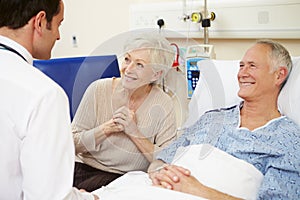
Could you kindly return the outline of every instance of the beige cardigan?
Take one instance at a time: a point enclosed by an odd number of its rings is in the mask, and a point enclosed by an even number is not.
[[[101,79],[94,82],[89,86],[82,99],[72,123],[72,129],[77,156],[86,164],[105,171],[123,174],[129,171],[138,170],[146,171],[150,163],[148,161],[131,140],[122,132],[118,134],[113,134],[108,137],[99,145],[95,146],[94,132],[94,128],[98,126],[112,118],[113,112],[115,105],[112,105],[112,85],[113,79]],[[161,90],[158,86],[154,85],[149,94],[141,106],[137,109],[136,113],[137,125],[142,134],[148,138],[155,146],[156,153],[163,147],[169,144],[172,140],[176,138],[176,119],[174,106],[170,97]]]

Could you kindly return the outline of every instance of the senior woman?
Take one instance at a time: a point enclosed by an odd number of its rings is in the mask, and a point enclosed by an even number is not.
[[[75,162],[74,186],[91,191],[106,185],[123,174],[130,171],[137,170],[146,171],[158,151],[170,143],[176,136],[176,123],[175,110],[171,98],[156,84],[166,73],[171,68],[174,58],[174,51],[167,40],[163,37],[157,34],[140,34],[128,40],[124,49],[125,54],[122,59],[121,70],[121,78],[117,78],[101,79],[94,82],[89,86],[83,97],[72,123],[72,129],[77,156],[82,162]]]

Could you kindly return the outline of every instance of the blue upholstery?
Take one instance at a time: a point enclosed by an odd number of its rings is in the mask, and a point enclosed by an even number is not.
[[[107,55],[105,56],[76,57],[68,58],[59,58],[47,60],[35,60],[33,65],[44,73],[56,82],[63,88],[67,95],[69,99],[70,109],[70,115],[72,120],[78,107],[78,106],[85,91],[88,86],[94,81],[101,78],[120,77],[120,73],[117,58],[115,55]]]

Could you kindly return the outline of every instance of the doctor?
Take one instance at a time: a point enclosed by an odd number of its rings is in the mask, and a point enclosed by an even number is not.
[[[1,139],[0,152],[0,199],[28,200],[99,199],[89,193],[72,188],[72,182],[74,163],[74,146],[71,132],[67,97],[61,88],[41,72],[32,66],[33,58],[44,59],[49,59],[51,55],[51,50],[56,40],[60,40],[59,27],[64,17],[64,3],[60,0],[41,0],[37,1],[29,0],[0,0],[0,7],[0,114]]]

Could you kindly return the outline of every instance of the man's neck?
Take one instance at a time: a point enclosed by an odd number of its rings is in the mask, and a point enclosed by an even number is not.
[[[27,32],[26,34],[26,28],[12,29],[5,27],[1,27],[0,30],[0,35],[1,35],[10,39],[16,42],[21,45],[25,48],[31,53],[32,53],[32,48],[30,34],[29,36]]]
[[[270,121],[271,120],[277,118],[281,116],[280,112],[278,111],[277,102],[278,101],[269,101],[264,103],[252,101],[254,102],[251,102],[245,101],[240,113],[241,113],[241,127],[245,127],[249,129],[250,130],[252,130],[259,127],[264,125]]]

